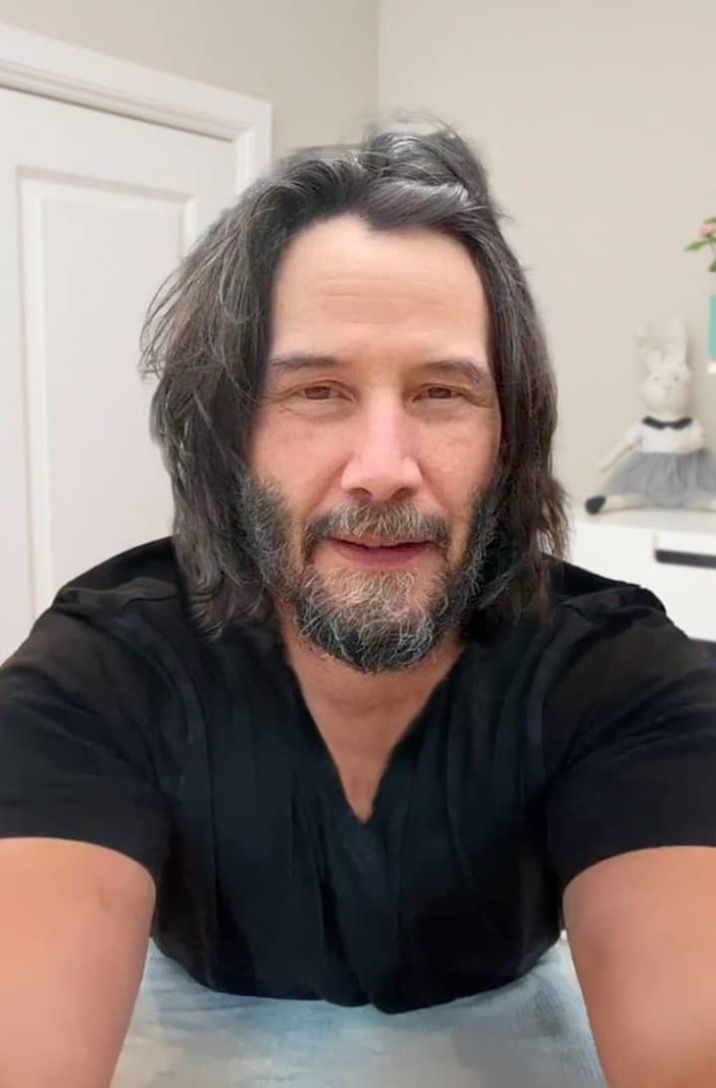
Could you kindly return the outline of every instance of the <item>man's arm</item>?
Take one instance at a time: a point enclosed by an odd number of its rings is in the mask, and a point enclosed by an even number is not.
[[[716,1087],[716,848],[705,846],[670,846],[633,851],[596,863],[572,879],[564,893],[564,914],[569,940],[601,1062],[610,1088],[710,1088]]]
[[[155,898],[154,880],[139,863],[113,850],[80,842],[41,838],[19,838],[0,840],[0,1088],[108,1088],[126,1032],[142,974]]]

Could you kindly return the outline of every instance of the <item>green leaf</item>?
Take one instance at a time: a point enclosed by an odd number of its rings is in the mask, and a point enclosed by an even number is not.
[[[687,251],[695,251],[700,249],[707,244],[707,239],[702,239],[704,240],[695,241],[686,246],[685,249]]]
[[[708,270],[711,272],[715,272],[716,274],[716,258],[710,265]]]

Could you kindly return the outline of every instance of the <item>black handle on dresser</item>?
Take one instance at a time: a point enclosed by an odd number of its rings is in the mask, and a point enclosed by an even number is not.
[[[657,549],[654,554],[657,561],[661,563],[674,565],[707,568],[716,570],[716,555],[707,553],[685,552],[661,549]]]

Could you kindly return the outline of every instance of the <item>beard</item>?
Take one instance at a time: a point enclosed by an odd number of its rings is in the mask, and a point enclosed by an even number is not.
[[[280,488],[274,483],[260,483],[248,473],[242,481],[240,503],[244,546],[259,575],[264,590],[273,601],[281,600],[291,608],[299,633],[321,651],[365,674],[408,668],[426,657],[449,631],[459,628],[480,597],[491,547],[497,536],[497,496],[493,489],[473,497],[467,542],[460,563],[450,566],[445,555],[450,538],[446,522],[439,516],[424,514],[407,505],[379,506],[369,503],[341,507],[308,521],[301,538],[301,560],[296,561],[290,544],[294,535],[290,508]],[[442,568],[428,576],[421,570],[371,570],[339,569],[323,575],[310,559],[318,543],[325,538],[368,535],[387,540],[417,539],[427,541],[442,551]]]

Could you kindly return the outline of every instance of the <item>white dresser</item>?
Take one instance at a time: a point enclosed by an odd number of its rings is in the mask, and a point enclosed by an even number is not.
[[[716,643],[716,513],[651,509],[609,513],[592,516],[575,508],[570,519],[570,562],[606,576],[641,585],[653,591],[662,601],[671,619],[692,638]]]

